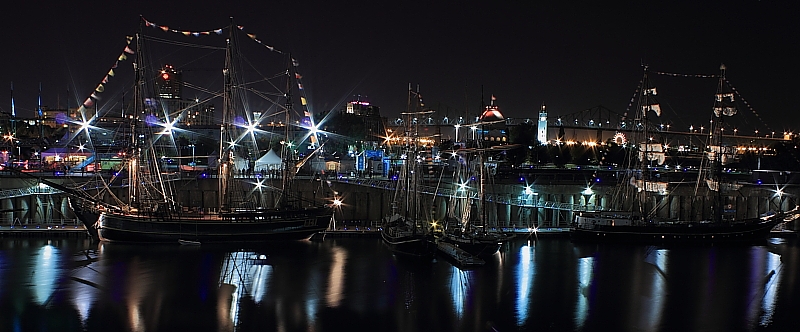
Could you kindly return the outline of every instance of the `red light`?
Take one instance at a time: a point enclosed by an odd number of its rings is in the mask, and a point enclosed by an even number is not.
[[[164,73],[160,76],[165,80],[168,80],[169,79],[169,75],[168,73]]]

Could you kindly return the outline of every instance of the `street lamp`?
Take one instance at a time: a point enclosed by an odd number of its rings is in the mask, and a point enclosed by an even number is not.
[[[589,200],[593,194],[593,190],[589,187],[587,185],[587,188],[581,192],[585,199],[585,209],[588,210]]]
[[[454,125],[455,129],[455,141],[457,144],[458,140],[458,131],[461,126],[459,123],[457,123]]]

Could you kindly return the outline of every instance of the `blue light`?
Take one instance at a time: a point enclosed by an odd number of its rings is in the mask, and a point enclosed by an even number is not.
[[[758,179],[757,182],[758,185],[761,185],[762,184],[762,180],[760,179]]]
[[[595,178],[595,182],[599,182],[598,183],[600,182],[600,178]]]

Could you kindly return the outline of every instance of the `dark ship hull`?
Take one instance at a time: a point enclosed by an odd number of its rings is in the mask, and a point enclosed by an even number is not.
[[[474,256],[485,257],[491,256],[498,252],[503,242],[508,240],[511,238],[501,234],[489,234],[485,236],[475,235],[476,236],[451,234],[446,233],[439,239],[452,244]]]
[[[89,202],[82,200],[78,200],[70,198],[68,202],[77,219],[82,223],[93,240],[99,240],[99,235],[97,230],[94,226],[99,217],[100,213],[95,207],[91,206]]]
[[[623,226],[603,225],[596,225],[591,228],[585,228],[577,227],[570,230],[571,241],[578,242],[636,243],[641,244],[694,243],[698,244],[715,243],[751,243],[765,240],[769,235],[771,230],[779,223],[779,219],[774,217],[770,219],[754,219],[745,221],[726,223],[681,222],[647,225],[627,225]]]
[[[399,231],[391,226],[381,229],[381,235],[384,241],[393,253],[407,257],[412,257],[425,259],[429,259],[433,257],[436,251],[436,245],[432,235],[416,234],[407,234],[411,232]]]
[[[100,239],[106,241],[121,242],[177,243],[181,240],[205,243],[256,242],[280,240],[299,240],[306,239],[328,227],[333,213],[332,209],[325,207],[285,210],[257,210],[225,214],[211,215],[148,216],[107,212],[101,214],[96,225]]]

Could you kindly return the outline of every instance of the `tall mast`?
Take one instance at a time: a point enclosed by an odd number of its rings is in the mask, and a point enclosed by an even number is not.
[[[714,157],[711,161],[711,170],[710,174],[712,183],[712,190],[716,189],[715,198],[713,209],[713,217],[715,222],[721,222],[723,218],[723,191],[731,185],[722,183],[722,168],[727,148],[722,146],[722,137],[724,121],[724,116],[731,116],[736,115],[737,111],[733,103],[734,97],[733,93],[727,89],[725,74],[726,66],[721,63],[718,83],[713,110],[714,116],[712,120],[710,131],[711,135],[710,139],[712,150]]]
[[[13,82],[11,82],[11,132],[11,136],[15,137],[16,135],[16,115],[14,99],[13,94],[14,90],[13,86]],[[12,144],[13,146],[13,142],[12,140]]]
[[[137,133],[137,129],[140,121],[144,121],[143,115],[143,97],[142,95],[144,86],[142,40],[142,28],[140,23],[139,31],[136,35],[136,61],[134,62],[135,80],[132,117],[130,122],[131,144],[131,158],[128,165],[129,184],[128,191],[130,206],[137,206],[139,203],[139,192],[140,182],[138,178],[138,170],[142,152]],[[84,114],[78,114],[84,119]],[[85,108],[79,108],[84,110],[85,113]]]
[[[223,111],[222,124],[220,130],[218,173],[219,209],[224,210],[230,208],[228,196],[228,186],[233,170],[233,162],[235,145],[231,141],[232,133],[234,129],[233,122],[234,117],[232,103],[232,73],[233,67],[232,58],[233,18],[231,17],[231,21],[229,29],[229,35],[226,41],[226,56],[223,71],[224,79],[223,102]]]
[[[659,117],[661,113],[660,107],[655,99],[656,91],[649,80],[649,65],[643,64],[644,72],[640,94],[640,103],[636,113],[640,116],[635,117],[641,121],[643,136],[643,143],[639,142],[640,166],[641,185],[638,189],[639,192],[638,197],[639,210],[643,218],[647,219],[650,213],[647,209],[647,204],[650,191],[657,190],[657,187],[649,188],[648,184],[650,177],[649,164],[656,153],[651,145],[652,143],[649,136],[649,122],[648,120],[649,112],[652,111]]]
[[[284,140],[282,157],[283,157],[282,185],[281,198],[278,203],[283,206],[288,205],[288,197],[291,181],[291,177],[293,177],[295,169],[295,164],[293,160],[292,145],[289,135],[290,116],[293,111],[292,92],[292,77],[294,77],[294,60],[289,53],[289,62],[287,72],[286,99],[285,103]]]

